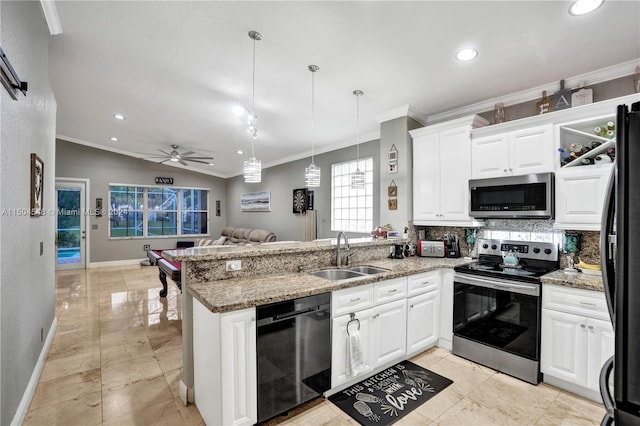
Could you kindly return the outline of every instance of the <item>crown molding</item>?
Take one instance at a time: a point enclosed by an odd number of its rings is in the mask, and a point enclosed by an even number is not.
[[[58,15],[56,6],[54,0],[41,0],[40,3],[51,35],[58,35],[63,33],[60,21]]]
[[[380,124],[394,119],[404,117],[408,117],[412,118],[417,121],[422,125],[426,125],[427,120],[427,116],[411,105],[410,104],[406,104],[387,111],[379,114],[375,117],[376,121]]]
[[[551,94],[559,90],[558,81],[518,92],[512,94],[483,101],[456,109],[437,114],[431,115],[427,117],[427,124],[432,124],[460,117],[479,113],[492,110],[496,103],[503,103],[507,106],[514,105],[534,100],[540,98],[543,91],[546,91]],[[589,86],[603,82],[612,80],[634,74],[636,66],[640,65],[640,57],[623,63],[611,66],[565,79],[565,87]]]

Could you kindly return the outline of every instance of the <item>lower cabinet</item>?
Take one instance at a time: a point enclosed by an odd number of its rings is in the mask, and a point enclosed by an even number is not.
[[[407,324],[407,355],[413,355],[435,344],[438,340],[439,310],[439,291],[432,291],[408,299]]]
[[[359,331],[363,355],[365,356],[364,361],[368,367],[360,374],[369,373],[372,369],[371,359],[364,354],[370,354],[372,350],[373,344],[372,322],[374,313],[373,308],[357,311],[355,318],[359,321],[350,322],[352,318],[349,313],[332,319],[332,351],[331,384],[332,388],[346,382],[352,378],[347,372],[347,324],[350,332],[355,329]]]
[[[371,363],[373,368],[380,366],[404,356],[406,352],[406,336],[407,300],[403,299],[381,305],[375,307],[372,324],[372,335],[374,344],[371,353]]]
[[[608,315],[603,293],[563,287],[559,288],[544,285],[543,290],[541,361],[541,370],[544,374],[544,381],[595,400],[599,400],[599,375],[603,364],[614,352],[614,337],[613,328],[610,321],[604,318]]]
[[[257,380],[256,357],[256,324],[255,307],[221,314],[211,312],[194,298],[193,304],[194,386],[195,402],[205,423],[209,425],[251,425],[257,423]]]

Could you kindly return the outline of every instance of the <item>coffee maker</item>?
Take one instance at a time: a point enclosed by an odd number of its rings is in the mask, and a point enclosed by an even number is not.
[[[389,258],[402,259],[406,256],[404,256],[405,245],[403,244],[393,244],[395,245],[391,246],[390,251]]]
[[[446,255],[446,257],[451,258],[458,258],[461,256],[459,242],[456,235],[449,234],[444,236]]]

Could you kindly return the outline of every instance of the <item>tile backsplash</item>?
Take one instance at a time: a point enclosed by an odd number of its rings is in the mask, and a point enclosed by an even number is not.
[[[551,242],[559,245],[561,251],[560,264],[562,268],[567,266],[566,254],[562,253],[565,231],[553,229],[553,220],[489,219],[485,221],[485,226],[477,230],[477,238],[505,239],[519,241],[532,241]],[[441,240],[444,236],[449,234],[456,235],[460,243],[461,252],[463,256],[469,256],[469,246],[465,240],[465,227],[432,227],[414,226],[414,232],[409,232],[412,240],[417,239],[418,231],[424,231],[426,239]],[[575,256],[576,263],[580,259],[587,263],[596,264],[600,263],[599,244],[600,233],[596,231],[578,231],[581,235],[581,249]]]

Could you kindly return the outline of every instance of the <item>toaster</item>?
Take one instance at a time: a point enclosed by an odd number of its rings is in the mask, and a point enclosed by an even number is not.
[[[419,240],[417,247],[417,255],[424,257],[445,257],[447,250],[446,252],[445,242],[438,240]]]

